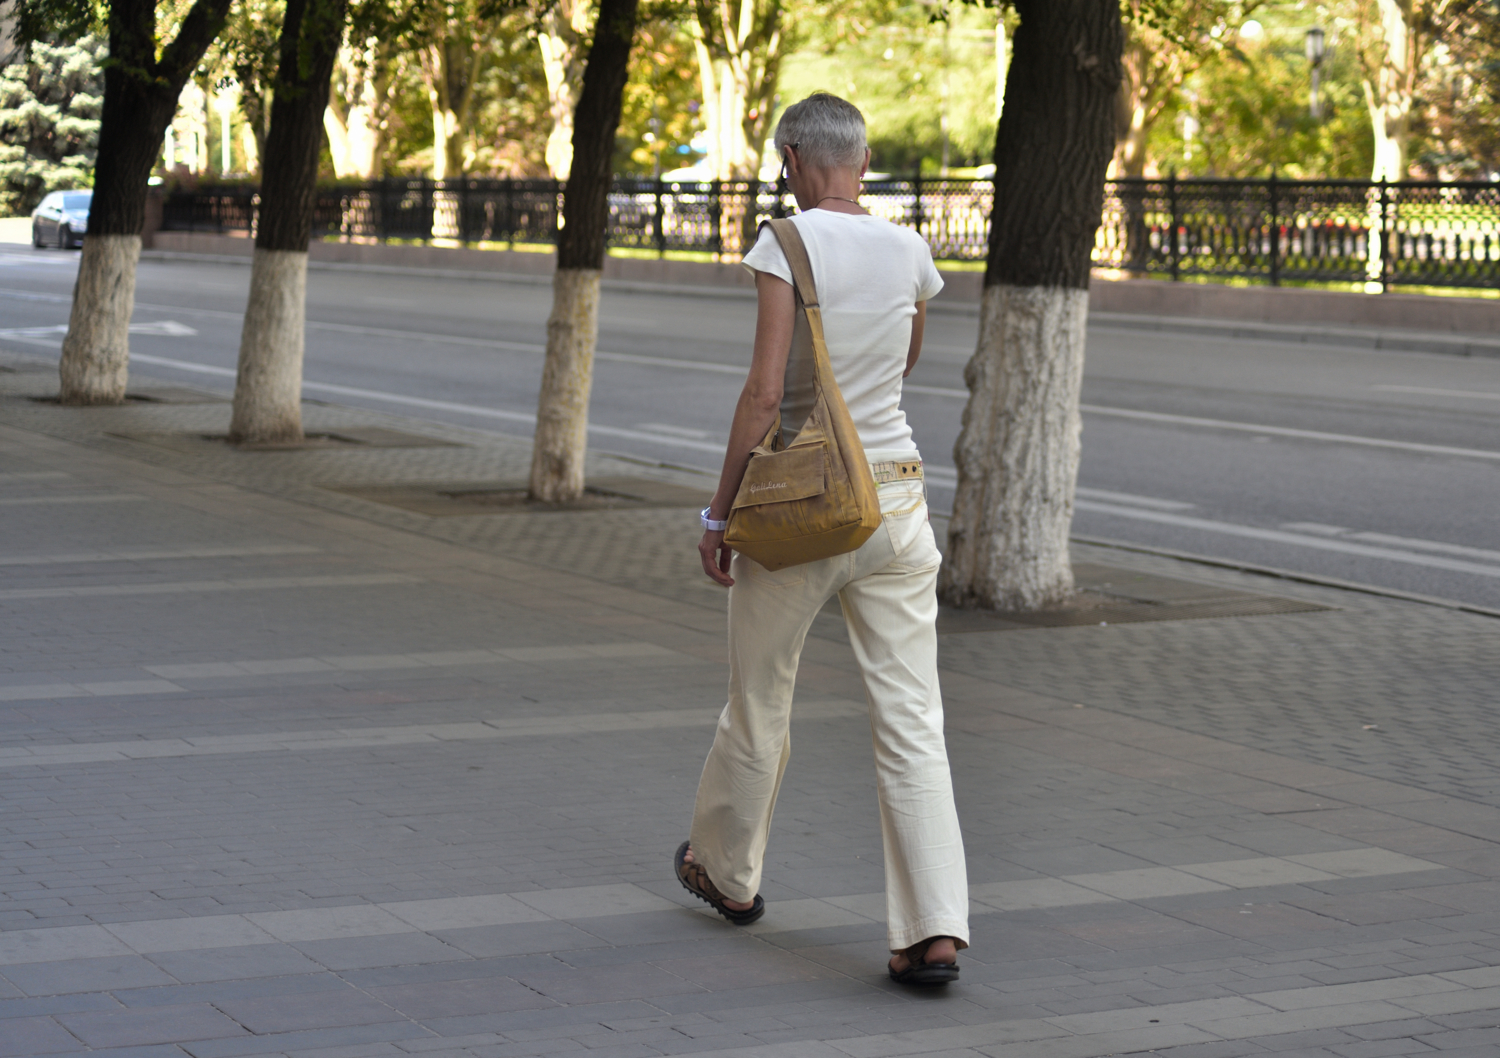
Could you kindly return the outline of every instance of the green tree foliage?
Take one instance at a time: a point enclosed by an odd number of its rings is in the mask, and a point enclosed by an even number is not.
[[[637,28],[629,79],[624,93],[622,117],[616,143],[615,172],[649,176],[691,164],[694,157],[689,146],[702,125],[698,115],[700,88],[692,38],[677,20],[657,14]]]
[[[1237,28],[1263,0],[1122,0],[1122,19],[1127,32],[1122,58],[1123,78],[1117,100],[1115,174],[1123,176],[1141,177],[1148,166],[1149,142],[1159,120],[1174,106],[1186,80],[1205,63],[1233,51]]]
[[[497,20],[488,41],[490,55],[477,74],[475,89],[474,120],[464,147],[470,175],[536,178],[548,175],[545,154],[550,129],[549,98],[540,52],[535,39],[534,20],[528,12],[510,12]]]
[[[285,7],[285,0],[238,0],[231,9],[225,26],[205,57],[203,67],[220,86],[236,85],[239,90],[239,108],[247,126],[251,129],[255,145],[254,164],[246,168],[258,168],[258,160],[263,157],[270,116],[270,86],[277,68],[279,34]]]
[[[1451,6],[1440,24],[1435,45],[1428,52],[1422,67],[1421,88],[1415,103],[1414,146],[1411,157],[1414,174],[1437,179],[1500,179],[1500,0],[1471,0]]]
[[[1373,158],[1373,141],[1351,23],[1333,19],[1323,25],[1328,39],[1321,84],[1322,118],[1314,119],[1310,113],[1310,69],[1303,42],[1309,14],[1292,4],[1262,6],[1249,33],[1241,31],[1245,23],[1222,30],[1223,43],[1188,77],[1170,100],[1153,128],[1149,146],[1151,168],[1159,172],[1226,177],[1266,177],[1273,171],[1290,178],[1368,178]]]
[[[821,89],[846,97],[861,108],[867,120],[874,168],[906,172],[920,163],[931,172],[940,168],[946,150],[949,166],[974,165],[987,161],[993,148],[997,115],[995,107],[995,29],[998,13],[992,8],[942,0],[926,3],[909,0],[848,0],[830,4],[805,4],[796,10],[797,25],[808,35],[808,44],[784,62],[778,95],[783,106]]]
[[[14,63],[0,71],[0,215],[26,215],[50,190],[91,185],[99,130],[103,88],[101,66],[107,48],[102,40],[86,35],[73,44],[54,44],[39,40],[30,45],[27,61]]]

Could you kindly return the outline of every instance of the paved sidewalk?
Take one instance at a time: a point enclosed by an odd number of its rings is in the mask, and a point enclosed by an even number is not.
[[[645,504],[584,512],[428,513],[380,500],[395,486],[441,495],[524,478],[527,446],[496,435],[309,403],[309,430],[379,442],[245,453],[204,438],[227,426],[227,404],[134,380],[155,401],[77,410],[30,400],[56,390],[51,371],[0,353],[0,1056],[86,1053],[125,1056],[505,1056],[867,1058],[909,1054],[1009,1058],[1310,1056],[1495,1055],[1500,1048],[1500,622],[1474,615],[1085,546],[1074,561],[1186,592],[1263,595],[1323,608],[1253,616],[1002,630],[954,616],[941,643],[951,751],[976,903],[962,982],[937,995],[908,992],[885,980],[879,833],[862,690],[836,615],[820,617],[802,662],[792,758],[766,867],[766,918],[738,931],[694,905],[669,874],[725,684],[723,596],[697,573],[691,499],[713,484],[692,473],[596,456],[591,477],[640,480]]]

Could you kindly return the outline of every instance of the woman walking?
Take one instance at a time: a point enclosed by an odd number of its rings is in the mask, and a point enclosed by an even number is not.
[[[811,622],[831,595],[840,598],[870,707],[885,862],[891,978],[907,984],[944,984],[958,978],[957,951],[968,946],[966,868],[944,740],[942,704],[936,668],[936,578],[941,559],[927,517],[920,456],[900,406],[901,384],[920,356],[926,302],[943,288],[927,247],[919,235],[867,214],[857,202],[869,158],[864,121],[857,107],[835,96],[820,92],[786,109],[774,135],[786,178],[801,211],[793,220],[811,265],[831,367],[878,486],[882,524],[857,551],[773,571],[724,544],[724,530],[752,453],[781,414],[783,440],[794,437],[812,409],[814,389],[806,314],[800,311],[789,257],[773,231],[765,229],[744,262],[757,278],[758,314],[751,369],[734,414],[721,480],[711,505],[702,515],[705,530],[699,549],[707,576],[729,588],[730,693],[700,780],[690,837],[676,852],[678,880],[734,924],[753,923],[766,909],[758,891],[772,812],[789,752],[788,728],[798,659]]]

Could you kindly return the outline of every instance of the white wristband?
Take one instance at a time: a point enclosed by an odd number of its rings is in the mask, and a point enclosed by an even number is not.
[[[711,508],[706,506],[700,513],[700,522],[704,529],[708,531],[717,531],[721,532],[726,530],[728,525],[728,520],[715,520],[709,517]]]

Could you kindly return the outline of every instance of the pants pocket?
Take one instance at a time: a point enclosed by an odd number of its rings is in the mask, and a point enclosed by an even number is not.
[[[895,554],[890,567],[893,571],[904,572],[932,569],[941,563],[941,555],[936,546],[925,503],[910,511],[886,516],[885,524],[891,536],[891,540]]]

